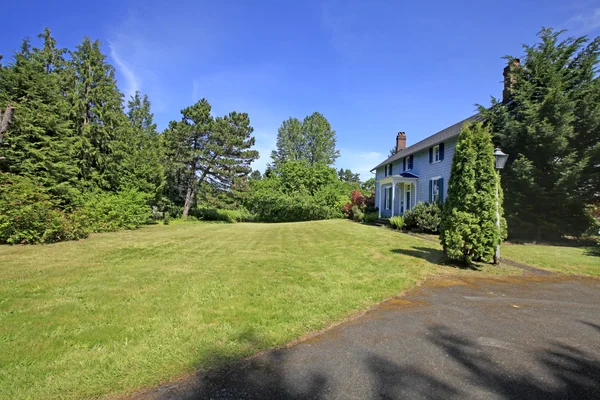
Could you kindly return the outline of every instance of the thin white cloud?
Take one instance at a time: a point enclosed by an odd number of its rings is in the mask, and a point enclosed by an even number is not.
[[[116,64],[117,70],[125,79],[125,86],[123,89],[127,100],[138,91],[140,90],[140,78],[136,74],[134,70],[129,63],[122,58],[117,49],[117,45],[113,42],[109,42],[110,55]]]
[[[571,17],[567,23],[567,26],[571,28],[571,30],[582,33],[589,33],[600,29],[600,6],[594,9],[584,13],[584,12],[578,14]]]

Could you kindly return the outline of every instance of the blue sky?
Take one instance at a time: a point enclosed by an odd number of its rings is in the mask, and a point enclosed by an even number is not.
[[[371,168],[386,158],[398,131],[406,131],[408,146],[472,114],[476,103],[488,104],[491,95],[501,96],[503,55],[521,56],[521,43],[535,43],[535,36],[542,26],[569,29],[570,34],[600,35],[600,0],[500,1],[488,5],[481,1],[287,1],[283,0],[227,1],[114,1],[90,2],[65,0],[60,2],[24,0],[3,4],[3,31],[0,52],[7,62],[24,37],[34,37],[48,25],[62,47],[73,48],[85,35],[102,41],[103,49],[116,69],[120,89],[128,96],[136,90],[149,94],[158,125],[163,130],[171,119],[179,119],[181,109],[205,96],[212,105],[214,114],[221,115],[233,110],[249,112],[261,158],[253,166],[262,170],[268,161],[281,122],[291,116],[301,118],[315,111],[323,112],[336,131],[341,157],[335,166],[353,169],[367,179]]]

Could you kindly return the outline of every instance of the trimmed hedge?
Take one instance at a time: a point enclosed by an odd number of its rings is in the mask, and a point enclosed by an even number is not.
[[[190,216],[194,217],[201,220],[214,221],[222,221],[230,223],[243,222],[251,222],[254,218],[250,212],[244,209],[232,210],[200,207],[195,209],[190,210]]]

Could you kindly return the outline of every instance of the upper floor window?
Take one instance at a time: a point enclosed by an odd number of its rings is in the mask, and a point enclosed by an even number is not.
[[[408,171],[413,169],[413,162],[414,158],[413,155],[412,155],[405,157],[403,160],[403,171]]]
[[[429,148],[429,162],[431,163],[435,163],[443,161],[444,157],[444,143],[440,143],[440,144]]]
[[[390,165],[386,165],[385,170],[385,175],[383,176],[391,176],[392,174],[392,164],[388,164]]]

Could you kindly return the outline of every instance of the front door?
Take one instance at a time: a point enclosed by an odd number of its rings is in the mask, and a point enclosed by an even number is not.
[[[406,184],[405,187],[405,193],[406,201],[405,199],[406,210],[410,210],[411,208],[411,184]]]

